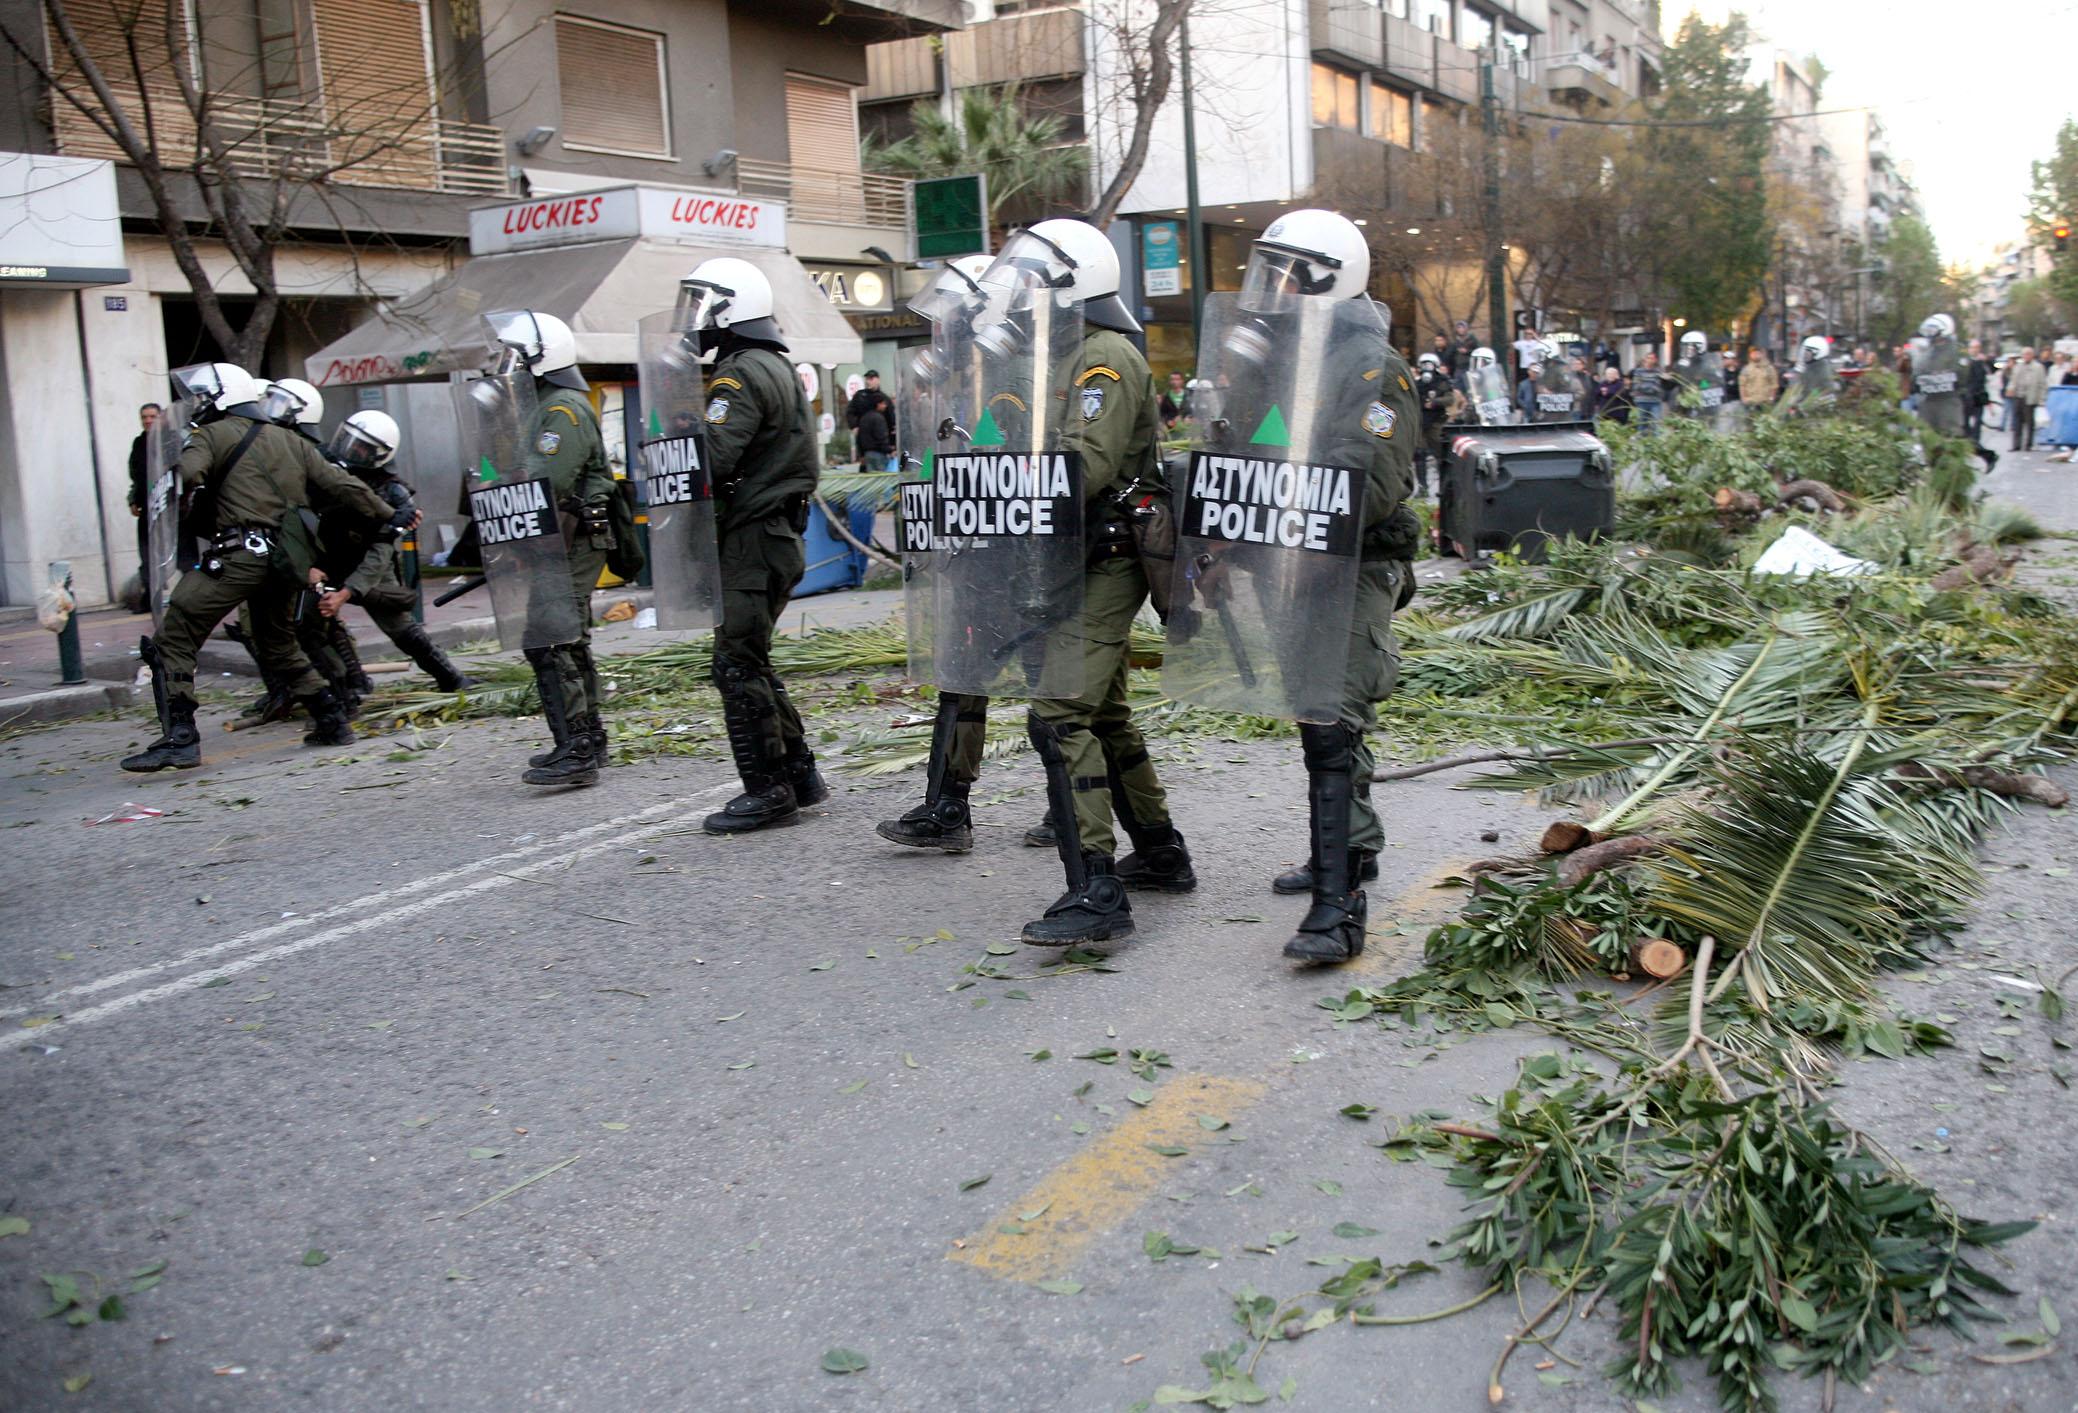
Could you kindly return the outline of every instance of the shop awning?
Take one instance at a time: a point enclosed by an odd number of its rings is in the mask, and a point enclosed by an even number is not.
[[[481,367],[487,352],[479,316],[499,309],[528,308],[565,318],[575,334],[580,365],[632,365],[636,360],[636,321],[675,305],[680,279],[708,256],[725,254],[757,264],[773,285],[776,317],[794,360],[822,366],[858,362],[864,356],[860,338],[792,255],[783,250],[751,247],[698,248],[641,238],[545,250],[471,257],[449,277],[416,297],[394,304],[306,360],[307,377],[321,387],[439,376]]]

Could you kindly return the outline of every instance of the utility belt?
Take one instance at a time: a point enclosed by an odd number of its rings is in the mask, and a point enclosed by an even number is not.
[[[277,545],[278,531],[273,527],[261,526],[232,525],[217,528],[200,565],[202,572],[212,578],[222,577],[227,556],[242,551],[263,559],[270,558]]]
[[[1115,559],[1131,557],[1140,559],[1154,610],[1165,623],[1168,617],[1178,533],[1168,488],[1158,479],[1149,477],[1102,494],[1089,503],[1086,524],[1089,563],[1093,566]]]

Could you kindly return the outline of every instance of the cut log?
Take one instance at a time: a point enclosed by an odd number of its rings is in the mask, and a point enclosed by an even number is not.
[[[1782,483],[1778,487],[1778,498],[1781,503],[1792,504],[1800,500],[1810,500],[1817,509],[1835,513],[1844,511],[1847,507],[1844,498],[1831,487],[1820,481],[1809,479],[1797,479]]]
[[[1572,820],[1561,820],[1552,822],[1543,833],[1539,847],[1545,854],[1557,854],[1568,853],[1597,842],[1597,837],[1586,826]]]
[[[1641,938],[1633,943],[1630,953],[1633,969],[1643,972],[1659,980],[1665,980],[1678,975],[1687,964],[1687,956],[1678,945],[1661,938]]]
[[[1950,591],[1967,587],[1973,584],[2001,580],[2009,576],[2020,556],[2002,556],[1992,547],[1979,545],[1967,550],[1961,563],[1947,568],[1933,578],[1930,586],[1937,591]]]
[[[1568,854],[1559,870],[1558,877],[1563,886],[1571,887],[1596,873],[1656,851],[1663,847],[1663,841],[1652,835],[1633,835],[1603,841]]]
[[[1752,493],[1728,487],[1721,487],[1712,496],[1714,506],[1720,511],[1758,516],[1765,504],[1760,497]]]
[[[1933,782],[1951,789],[1975,788],[2007,798],[2026,800],[2052,808],[2061,808],[2069,803],[2068,791],[2046,777],[1983,766],[1966,767],[1959,771],[1929,766],[1919,762],[1906,762],[1896,767],[1893,773],[1902,778]]]

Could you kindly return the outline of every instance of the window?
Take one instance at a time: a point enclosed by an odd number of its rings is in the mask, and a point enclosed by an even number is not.
[[[1413,17],[1415,24],[1447,39],[1452,37],[1451,28],[1451,0],[1414,0]]]
[[[1316,62],[1312,67],[1312,115],[1315,126],[1341,128],[1361,132],[1358,79],[1355,74]]]
[[[789,160],[794,169],[809,168],[830,172],[857,172],[861,166],[853,90],[847,85],[790,73],[786,78],[786,96]]]
[[[1462,12],[1458,42],[1465,47],[1477,50],[1485,50],[1495,43],[1495,22],[1491,16],[1467,6]]]
[[[1371,135],[1398,146],[1413,147],[1413,99],[1411,94],[1374,81],[1372,85]]]
[[[562,141],[566,147],[662,158],[672,157],[664,59],[664,37],[660,34],[559,14],[555,20],[558,77],[562,114]]]

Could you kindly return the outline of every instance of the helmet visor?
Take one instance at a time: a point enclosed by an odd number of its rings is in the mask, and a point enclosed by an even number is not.
[[[206,363],[175,369],[170,376],[175,399],[213,404],[223,393],[222,384],[215,365]]]
[[[1045,301],[1048,291],[1059,291],[1055,302],[1071,302],[1076,262],[1059,246],[1028,230],[1014,234],[976,284],[996,315],[1026,311]]]
[[[305,409],[305,400],[292,390],[278,383],[269,386],[261,405],[261,412],[264,420],[291,427],[301,420],[301,415]]]
[[[1242,309],[1261,315],[1273,315],[1291,312],[1306,298],[1326,294],[1331,280],[1316,280],[1311,268],[1315,263],[1333,266],[1339,263],[1319,254],[1307,254],[1258,244],[1252,252],[1243,280],[1238,302]]]
[[[523,362],[530,365],[544,353],[544,339],[537,319],[531,310],[520,309],[491,312],[482,317],[492,343],[517,351]]]
[[[358,470],[373,469],[386,463],[393,452],[392,448],[349,420],[339,426],[325,445],[324,451],[327,458],[344,467]]]
[[[714,324],[719,316],[732,302],[735,291],[707,281],[681,281],[675,312],[676,327],[683,333],[695,333]]]
[[[988,297],[980,284],[955,266],[947,266],[932,284],[910,301],[908,308],[920,317],[934,324],[948,322],[961,315],[971,319],[987,305]]]

